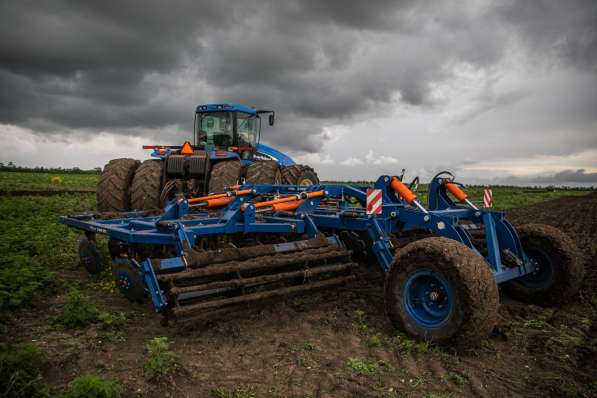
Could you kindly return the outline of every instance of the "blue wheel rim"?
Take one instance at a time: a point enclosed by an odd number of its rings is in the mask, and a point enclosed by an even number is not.
[[[454,310],[454,293],[452,287],[442,274],[428,269],[423,269],[410,274],[406,280],[404,292],[404,305],[407,313],[419,326],[430,329],[438,328],[444,325],[450,318]]]
[[[530,273],[518,279],[518,280],[524,287],[534,289],[540,289],[549,287],[553,282],[555,272],[553,263],[546,254],[538,250],[527,250],[526,253],[532,266],[534,266],[534,270]]]
[[[119,271],[116,276],[116,282],[118,286],[118,288],[124,292],[133,289],[134,285],[133,280],[127,271]]]

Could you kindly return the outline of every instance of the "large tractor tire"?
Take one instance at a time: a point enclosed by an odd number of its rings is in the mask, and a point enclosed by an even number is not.
[[[318,177],[314,169],[309,166],[296,164],[295,165],[284,167],[281,172],[282,176],[282,180],[284,184],[305,186],[312,185],[316,185],[320,182]]]
[[[134,159],[124,158],[111,160],[104,168],[98,182],[96,191],[97,207],[98,211],[105,212],[111,211],[118,212],[126,211],[130,209],[130,195],[129,188],[133,179],[135,172],[139,166],[140,161]]]
[[[524,250],[529,259],[535,266],[535,271],[522,277],[505,284],[506,290],[513,296],[521,300],[540,305],[552,305],[564,302],[575,296],[581,287],[584,278],[585,270],[576,247],[571,239],[561,231],[551,226],[539,224],[528,224],[517,228],[517,232]]]
[[[386,277],[385,288],[385,304],[387,313],[394,326],[415,338],[442,344],[451,344],[458,348],[466,348],[477,345],[490,334],[497,321],[499,302],[498,288],[489,266],[483,258],[461,243],[442,237],[431,237],[411,243],[399,250]]]
[[[221,161],[212,166],[209,180],[208,189],[209,193],[219,193],[224,191],[225,187],[237,184],[240,178],[241,164],[239,160],[228,160],[226,161]]]
[[[264,161],[257,161],[251,164],[247,169],[245,179],[245,184],[280,184],[282,179],[279,164],[275,161],[268,160]]]
[[[137,170],[134,176],[131,189],[131,208],[138,211],[142,210],[161,209],[163,204],[159,202],[162,188],[163,170],[163,161],[151,159],[143,162]]]

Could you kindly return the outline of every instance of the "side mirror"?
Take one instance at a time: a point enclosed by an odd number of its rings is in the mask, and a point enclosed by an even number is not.
[[[274,125],[275,118],[274,113],[271,113],[269,116],[269,125],[272,126]]]

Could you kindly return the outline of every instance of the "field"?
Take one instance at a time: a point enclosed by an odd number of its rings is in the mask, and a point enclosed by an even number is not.
[[[353,285],[334,290],[249,309],[242,314],[179,328],[161,327],[160,318],[149,305],[132,304],[118,294],[109,274],[91,278],[77,263],[77,232],[57,224],[57,216],[95,209],[95,194],[88,192],[61,192],[93,190],[98,175],[64,175],[0,172],[0,253],[0,396],[86,396],[85,387],[94,384],[114,393],[121,388],[124,396],[179,397],[451,397],[544,396],[597,397],[597,195],[583,190],[547,190],[520,188],[493,188],[496,207],[508,210],[508,217],[516,224],[539,222],[555,225],[571,235],[581,251],[588,271],[580,296],[572,302],[556,308],[523,305],[503,294],[498,327],[480,348],[459,354],[448,348],[412,341],[391,326],[385,315],[382,294],[383,279],[375,264],[363,264]],[[480,190],[471,190],[472,199],[479,199]],[[99,243],[107,258],[106,241]],[[46,196],[34,192],[53,192]],[[99,378],[80,378],[92,374]]]

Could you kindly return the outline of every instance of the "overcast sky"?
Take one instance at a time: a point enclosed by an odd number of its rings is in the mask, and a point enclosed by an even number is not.
[[[453,170],[464,183],[597,184],[597,0],[508,1],[375,1],[317,0],[173,1],[5,1],[0,2],[0,137],[3,149],[0,161],[27,166],[97,167],[116,157],[148,157],[141,144],[179,144],[191,137],[194,107],[201,103],[235,102],[276,110],[276,125],[263,131],[262,140],[289,153],[299,161],[313,165],[324,179],[372,179],[383,173],[397,174],[406,167],[408,180],[418,174],[425,180],[443,169]]]

